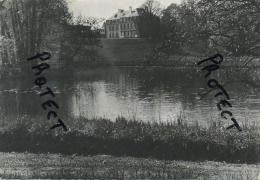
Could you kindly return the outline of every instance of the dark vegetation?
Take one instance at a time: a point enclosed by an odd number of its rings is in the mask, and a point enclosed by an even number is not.
[[[241,124],[242,132],[237,132],[237,130],[228,130],[220,123],[212,122],[210,126],[204,127],[198,124],[192,125],[185,123],[182,117],[178,118],[177,122],[161,123],[159,122],[149,123],[127,120],[121,117],[114,122],[106,119],[95,119],[91,120],[85,119],[69,119],[74,125],[69,126],[74,129],[67,132],[57,131],[49,131],[44,120],[30,120],[24,116],[24,120],[17,121],[11,126],[6,125],[1,131],[0,138],[1,138],[0,151],[5,152],[24,152],[59,153],[71,155],[75,153],[82,155],[90,155],[107,154],[115,156],[151,157],[159,159],[178,160],[201,161],[205,160],[222,161],[237,163],[259,163],[260,145],[260,136],[258,131],[259,127],[256,125],[249,126]]]
[[[213,54],[220,53],[226,56],[259,56],[260,40],[260,21],[259,17],[260,9],[260,2],[257,0],[248,0],[244,1],[240,0],[225,0],[221,1],[207,0],[190,0],[182,2],[180,5],[172,4],[165,9],[160,8],[160,4],[154,0],[148,0],[143,6],[139,26],[144,26],[147,28],[141,28],[141,34],[146,34],[152,39],[158,42],[155,53],[160,52],[171,54],[177,54],[175,53],[209,56]],[[160,21],[156,21],[155,15]]]
[[[86,18],[81,16],[75,17],[68,10],[68,5],[66,0],[52,0],[48,1],[42,0],[1,0],[0,19],[0,60],[2,63],[0,74],[2,78],[19,76],[17,77],[29,76],[28,72],[30,67],[26,62],[26,59],[42,52],[51,52],[53,63],[60,68],[67,69],[71,67],[76,60],[80,57],[88,55],[94,57],[95,53],[93,45],[97,44],[99,34],[92,30],[99,27],[96,26],[104,19],[92,18]]]

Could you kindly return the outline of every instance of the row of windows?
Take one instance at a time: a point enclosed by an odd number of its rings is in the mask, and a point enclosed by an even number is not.
[[[120,24],[120,29],[131,29],[135,28],[136,25],[133,23],[129,23],[131,24]]]
[[[120,24],[120,29],[124,30],[127,29],[135,29],[136,28],[136,24],[132,23],[130,24]],[[117,26],[109,26],[109,31],[118,31],[119,25],[115,25]]]
[[[107,24],[113,24],[117,22],[124,21],[131,21],[136,19],[136,17],[124,17],[126,18],[122,18],[115,20],[107,20]]]
[[[118,33],[117,32],[115,33],[109,33],[109,37],[112,38],[118,38]]]
[[[131,21],[136,19],[136,17],[124,17],[126,18],[122,18],[119,20],[124,21]]]
[[[118,31],[118,26],[117,25],[115,26],[109,26],[109,31]]]
[[[126,32],[121,32],[121,36],[124,37],[135,37],[136,33],[136,31],[124,31]],[[115,33],[111,32],[113,33],[109,33],[109,37],[112,38],[118,38],[119,36],[119,35],[116,31]]]
[[[121,32],[121,36],[128,37],[135,37],[136,33],[136,31],[124,31],[126,32]]]

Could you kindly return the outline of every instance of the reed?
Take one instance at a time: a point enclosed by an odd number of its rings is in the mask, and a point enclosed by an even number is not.
[[[188,124],[181,115],[176,122],[143,122],[135,120],[127,120],[123,117],[119,117],[114,121],[100,118],[94,119],[88,119],[78,118],[72,119],[73,125],[68,132],[58,131],[49,131],[44,123],[35,123],[38,122],[44,122],[44,120],[20,120],[10,126],[3,126],[9,129],[2,128],[0,132],[0,151],[5,152],[9,152],[13,151],[20,152],[31,152],[36,153],[40,152],[44,153],[48,152],[53,153],[70,154],[91,155],[106,154],[116,156],[123,156],[142,157],[147,158],[151,157],[159,159],[174,160],[201,161],[205,160],[230,162],[235,163],[259,163],[260,143],[259,129],[256,124],[252,125],[244,124],[242,126],[243,131],[239,133],[236,129],[232,130],[227,130],[219,123],[213,122],[207,127],[201,126],[197,123],[193,124]]]

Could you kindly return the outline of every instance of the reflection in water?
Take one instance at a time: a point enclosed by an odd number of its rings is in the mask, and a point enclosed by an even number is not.
[[[135,67],[109,67],[105,68],[88,69],[83,72],[78,72],[73,80],[63,79],[55,79],[48,77],[50,80],[47,85],[53,87],[53,90],[56,95],[57,102],[61,107],[58,113],[61,114],[62,119],[73,117],[85,118],[104,117],[113,120],[118,116],[122,116],[131,119],[146,121],[174,121],[182,113],[188,122],[192,122],[199,121],[200,124],[206,124],[210,121],[217,120],[227,123],[220,116],[215,104],[220,100],[209,95],[200,101],[197,94],[203,92],[207,88],[206,79],[198,77],[197,71],[190,69],[188,75],[184,74],[182,69],[157,67],[142,73],[135,77],[131,76],[133,69],[139,69]],[[37,94],[41,91],[31,83],[17,80],[5,82],[0,82],[0,114],[7,117],[23,115],[34,116],[46,116],[39,105],[44,99],[40,99]],[[232,111],[238,121],[242,123],[248,118],[249,123],[254,121],[259,122],[260,116],[258,108],[260,104],[260,98],[258,92],[253,89],[242,84],[232,84],[225,87],[233,99],[229,100],[233,104]]]

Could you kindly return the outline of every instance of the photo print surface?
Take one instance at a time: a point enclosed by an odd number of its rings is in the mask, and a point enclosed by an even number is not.
[[[260,64],[260,0],[254,0],[65,0],[0,0],[0,179],[200,179],[255,180],[260,179]]]

